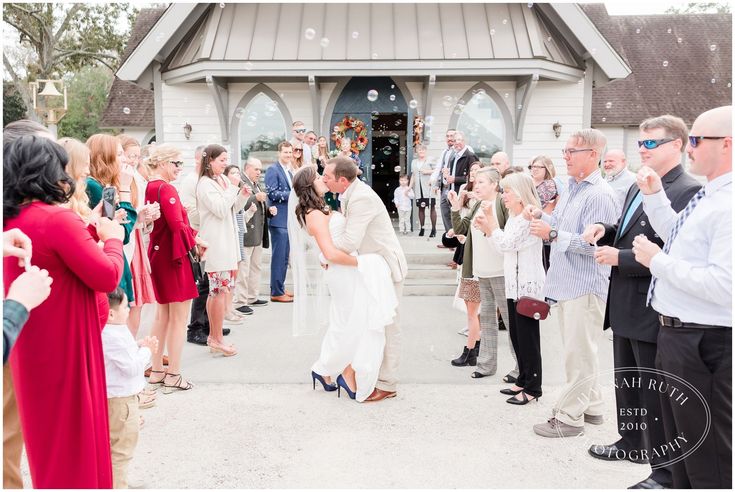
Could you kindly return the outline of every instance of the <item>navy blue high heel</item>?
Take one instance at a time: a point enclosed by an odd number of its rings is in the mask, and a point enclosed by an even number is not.
[[[337,390],[339,388],[333,383],[329,384],[325,382],[324,377],[312,371],[311,373],[313,382],[313,388],[315,391],[316,385],[316,381],[319,381],[323,387],[325,391],[330,392]]]
[[[337,378],[338,393],[338,397],[341,397],[341,389],[344,388],[347,393],[349,397],[349,398],[354,400],[356,397],[356,393],[351,390],[342,376],[343,375],[339,375]]]

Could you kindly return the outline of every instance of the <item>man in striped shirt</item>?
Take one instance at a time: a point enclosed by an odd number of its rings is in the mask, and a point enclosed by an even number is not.
[[[602,424],[602,397],[598,381],[599,366],[598,355],[598,342],[601,336],[611,266],[597,264],[594,258],[595,247],[585,241],[582,235],[587,224],[599,222],[612,223],[620,216],[620,207],[611,188],[602,177],[598,165],[606,144],[606,137],[599,130],[587,129],[572,134],[562,152],[570,178],[568,191],[562,195],[551,216],[530,205],[524,212],[527,218],[536,217],[531,224],[531,234],[551,242],[550,266],[544,288],[544,296],[554,303],[554,316],[558,319],[563,344],[567,387],[548,421],[534,426],[534,432],[544,437],[565,437],[583,435],[585,423]]]

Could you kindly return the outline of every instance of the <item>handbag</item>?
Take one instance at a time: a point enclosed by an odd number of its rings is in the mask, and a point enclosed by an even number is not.
[[[197,247],[195,244],[187,253],[187,258],[190,264],[195,282],[198,283],[204,279],[205,275],[203,264],[200,257],[197,252]],[[158,202],[160,205],[161,192],[162,184],[158,189]]]
[[[537,320],[545,320],[549,314],[550,310],[550,306],[547,302],[528,296],[520,296],[517,300],[515,306],[517,313],[529,318]],[[518,292],[519,286],[519,278],[518,274],[519,270],[518,261],[518,254],[517,252],[516,273],[516,293]]]

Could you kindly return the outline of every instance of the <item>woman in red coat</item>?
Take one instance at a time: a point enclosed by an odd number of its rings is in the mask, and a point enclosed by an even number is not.
[[[152,367],[149,384],[163,384],[164,391],[189,390],[193,385],[181,376],[181,360],[191,300],[199,296],[187,252],[197,245],[201,255],[206,248],[205,243],[196,237],[196,233],[189,224],[186,212],[176,190],[169,182],[175,180],[181,172],[183,164],[180,151],[172,145],[162,143],[150,151],[148,165],[151,171],[145,197],[146,203],[159,202],[161,215],[154,223],[148,251],[154,290],[158,304],[155,321],[150,334],[165,342],[165,346],[169,359],[168,370],[164,371],[162,360],[163,347],[152,358]]]
[[[74,181],[64,171],[68,158],[62,147],[47,138],[26,136],[4,146],[4,229],[19,228],[29,236],[33,245],[32,264],[47,270],[54,281],[49,298],[32,312],[11,353],[10,361],[23,434],[34,488],[111,488],[112,482],[105,372],[96,291],[110,292],[118,285],[123,272],[122,240],[125,234],[122,225],[100,218],[96,233],[105,245],[100,248],[77,213],[58,205],[66,203],[74,192]],[[4,262],[4,284],[7,288],[22,271],[12,257]]]

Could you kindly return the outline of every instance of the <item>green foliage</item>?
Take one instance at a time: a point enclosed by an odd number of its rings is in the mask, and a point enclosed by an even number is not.
[[[5,83],[3,86],[3,127],[12,122],[26,118],[26,107],[20,95],[12,83]]]
[[[89,136],[100,132],[99,123],[106,104],[106,98],[113,80],[113,72],[103,66],[88,66],[81,69],[66,81],[69,95],[67,113],[58,125],[58,137],[72,137],[84,142]]]
[[[729,2],[691,2],[683,7],[669,7],[665,12],[668,14],[683,14],[706,13],[731,13],[731,7]]]

